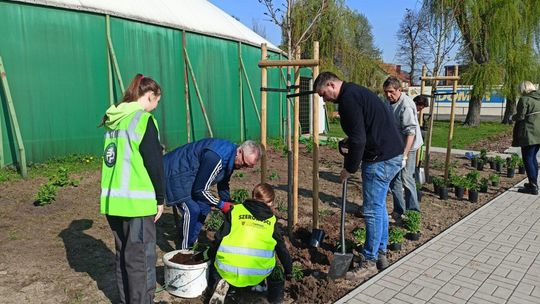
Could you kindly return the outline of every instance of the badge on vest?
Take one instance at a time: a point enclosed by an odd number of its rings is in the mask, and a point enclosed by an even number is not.
[[[104,161],[107,167],[111,167],[115,165],[116,162],[117,148],[115,144],[116,143],[110,143],[106,148],[103,155]]]

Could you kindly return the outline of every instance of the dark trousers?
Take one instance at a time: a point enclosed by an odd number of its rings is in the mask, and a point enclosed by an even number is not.
[[[181,225],[179,233],[180,240],[180,245],[178,249],[187,250],[193,247],[194,243],[198,240],[199,235],[207,216],[211,212],[211,207],[208,203],[198,202],[190,199],[179,206],[176,206],[182,215]]]
[[[107,220],[112,230],[115,239],[116,257],[116,278],[118,290],[120,295],[121,303],[137,304],[142,303],[148,304],[153,302],[156,286],[156,232],[154,220],[154,216],[138,217],[131,218],[107,215]]]
[[[538,164],[536,156],[540,148],[540,144],[535,144],[537,145],[533,145],[525,146],[521,147],[523,161],[527,176],[530,184],[537,185],[538,177]]]

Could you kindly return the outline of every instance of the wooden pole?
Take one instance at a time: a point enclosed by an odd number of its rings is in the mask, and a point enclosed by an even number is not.
[[[312,229],[319,229],[319,99],[317,95],[312,95],[312,108],[313,124],[312,128],[313,150],[313,166],[312,164],[313,172],[313,184],[312,188],[313,208],[313,212],[312,216],[313,218]],[[313,59],[318,61],[319,57],[319,42],[315,41],[313,44]],[[313,82],[319,74],[319,67],[316,65],[313,69]]]
[[[299,184],[298,175],[298,170],[299,166],[298,162],[299,146],[299,130],[300,126],[299,115],[299,109],[300,97],[296,96],[294,100],[294,125],[293,148],[293,207],[293,225],[296,225],[298,222],[298,188]],[[295,93],[299,93],[300,91],[299,87],[300,83],[300,67],[296,65],[295,70]],[[299,60],[300,56],[300,47],[297,47],[295,54],[295,59]]]
[[[19,165],[20,165],[21,174],[25,179],[27,176],[26,156],[25,151],[24,144],[18,122],[14,105],[9,86],[7,79],[7,75],[4,66],[3,61],[1,56],[0,59],[0,77],[6,98],[9,115],[11,119],[13,130],[15,134],[19,152],[20,161]],[[4,149],[1,145],[0,149]]]
[[[242,72],[242,65],[241,61],[242,55],[241,49],[242,47],[242,43],[238,41],[238,49],[239,67],[238,71],[239,75],[239,90],[240,112],[240,138],[242,142],[245,141],[244,128],[244,112],[243,97],[243,93]]]
[[[306,67],[311,67],[318,66],[319,64],[319,60],[311,59],[296,59],[294,60],[274,60],[276,61],[268,60],[261,60],[258,64],[259,67],[277,68],[280,67],[295,67],[299,66]]]
[[[423,108],[419,111],[418,116],[419,126],[422,127],[423,127],[423,113],[424,109]],[[417,166],[420,164],[421,150],[424,148],[422,147],[421,146],[419,152],[416,153],[416,164]],[[421,80],[420,92],[420,96],[421,95],[425,94],[423,93],[425,89],[425,80]],[[421,79],[426,76],[427,70],[426,66],[424,64],[422,67],[422,75]]]
[[[455,109],[455,107],[457,99],[457,93],[458,79],[459,79],[458,74],[458,65],[455,65],[455,75],[457,79],[453,80],[453,90],[451,110],[450,119],[450,126],[448,135],[448,139],[446,155],[445,168],[444,177],[446,181],[448,179],[449,167],[450,160],[452,148],[452,143],[454,127]]]
[[[111,58],[109,50],[107,48],[106,54],[107,52],[107,61],[108,75],[109,95],[109,101],[110,105],[113,105],[115,102],[113,77],[111,63]]]
[[[184,57],[184,62],[183,60],[184,65],[183,69],[184,75],[184,92],[186,112],[186,122],[187,142],[190,143],[191,141],[191,112],[190,108],[189,87],[189,80],[187,64],[187,60],[185,56]],[[185,31],[182,31],[182,46],[184,51],[187,47],[186,31],[185,33]]]
[[[202,97],[199,90],[194,72],[191,64],[189,58],[186,47],[185,49],[184,47],[184,55],[186,59],[188,66],[189,71],[191,75],[192,79],[196,92],[203,116],[204,116],[206,125],[208,129],[211,138],[212,136],[213,138],[213,132],[208,118],[206,109],[204,105]]]
[[[433,112],[434,112],[435,104],[435,95],[437,88],[437,84],[436,79],[432,84],[431,96],[430,113],[429,123],[428,127],[426,144],[425,159],[424,167],[425,177],[428,181],[430,176],[429,172],[430,156],[430,151],[432,139],[432,133],[434,117]]]
[[[280,93],[279,96],[279,133],[280,137],[284,137],[283,134],[283,94]],[[283,84],[283,78],[282,80],[283,75],[282,72],[282,68],[280,68],[279,71],[280,76],[279,79],[279,88],[282,88]],[[281,59],[282,54],[279,54],[279,58]]]
[[[261,145],[263,152],[263,156],[261,162],[261,183],[266,181],[267,165],[267,160],[266,151],[267,145],[266,141],[267,127],[267,107],[267,92],[261,89],[261,121],[260,125],[261,139]],[[261,87],[266,88],[267,86],[267,71],[266,67],[261,67]],[[265,42],[261,46],[261,60],[267,60],[267,46]]]
[[[110,30],[110,16],[106,14],[106,30],[108,45],[109,51],[113,61],[114,69],[116,73],[122,93],[122,95],[125,91],[123,82],[119,67],[117,60],[112,42],[112,40]]]

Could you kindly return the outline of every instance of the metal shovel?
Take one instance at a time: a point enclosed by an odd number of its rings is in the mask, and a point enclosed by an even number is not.
[[[346,209],[347,187],[347,179],[343,180],[342,197],[341,223],[341,252],[335,252],[334,257],[332,261],[328,275],[332,279],[337,279],[343,277],[346,273],[350,266],[353,258],[353,253],[346,253],[345,232],[345,213]]]

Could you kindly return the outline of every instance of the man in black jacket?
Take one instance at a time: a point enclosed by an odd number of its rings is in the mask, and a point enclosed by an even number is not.
[[[397,128],[394,116],[389,104],[384,102],[368,89],[352,83],[346,83],[330,72],[323,72],[316,79],[313,86],[316,92],[327,102],[333,102],[338,104],[338,111],[342,128],[348,137],[345,140],[349,150],[344,159],[344,167],[340,173],[340,177],[342,182],[358,170],[361,162],[362,170],[363,212],[366,228],[366,241],[361,256],[362,262],[360,267],[346,274],[348,279],[364,280],[377,273],[377,268],[382,269],[388,266],[385,255],[388,238],[388,215],[386,205],[386,197],[390,182],[401,168],[404,144]]]

